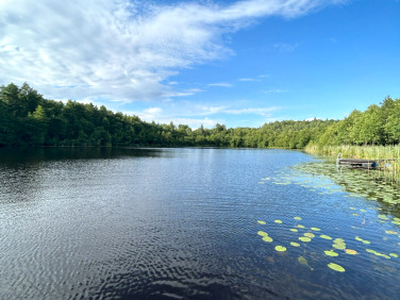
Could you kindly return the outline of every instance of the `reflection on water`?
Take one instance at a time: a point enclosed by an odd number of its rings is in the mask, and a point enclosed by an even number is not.
[[[286,298],[307,299],[394,299],[399,293],[400,220],[397,210],[397,191],[368,183],[354,171],[337,173],[334,165],[319,162],[301,152],[277,150],[191,149],[65,149],[11,150],[0,149],[0,260],[1,268],[0,295],[1,299],[74,299],[78,298],[197,299],[278,299]]]

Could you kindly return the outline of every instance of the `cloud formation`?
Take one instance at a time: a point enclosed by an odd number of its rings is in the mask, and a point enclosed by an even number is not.
[[[196,92],[180,91],[168,81],[182,69],[232,55],[233,51],[225,45],[222,38],[224,34],[231,33],[249,25],[257,18],[271,16],[293,18],[309,13],[326,5],[342,3],[347,0],[243,0],[230,4],[182,2],[171,5],[156,5],[157,2],[116,0],[71,0],[65,1],[43,0],[39,1],[23,0],[1,0],[0,5],[0,83],[7,84],[12,81],[19,84],[25,81],[38,89],[47,96],[55,98],[99,98],[120,101],[151,100],[192,94]]]

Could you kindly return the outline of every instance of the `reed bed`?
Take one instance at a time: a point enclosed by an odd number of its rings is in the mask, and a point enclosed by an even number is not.
[[[335,157],[342,152],[343,158],[364,159],[384,160],[383,167],[379,169],[378,174],[380,176],[385,180],[393,183],[400,184],[400,145],[380,146],[354,146],[350,145],[332,146],[324,146],[310,145],[306,147],[305,151],[309,153],[324,156]]]

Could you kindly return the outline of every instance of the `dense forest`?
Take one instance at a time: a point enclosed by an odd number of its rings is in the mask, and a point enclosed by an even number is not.
[[[227,128],[223,125],[217,124],[213,129],[199,128],[193,131],[188,125],[160,124],[144,122],[138,116],[128,116],[121,113],[114,113],[103,106],[99,108],[92,104],[83,104],[69,100],[66,104],[59,101],[47,100],[35,90],[25,83],[20,87],[12,83],[7,86],[0,86],[0,146],[6,147],[23,146],[202,146],[225,147],[281,148],[301,149],[310,144],[321,145],[329,145],[350,144],[355,145],[370,144],[397,144],[400,140],[400,99],[393,100],[388,96],[380,106],[372,105],[364,112],[355,110],[346,118],[340,121],[330,120],[294,121],[280,121],[265,124],[259,128]]]

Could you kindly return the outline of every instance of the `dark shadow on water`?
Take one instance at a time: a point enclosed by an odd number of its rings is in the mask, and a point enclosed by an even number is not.
[[[98,147],[50,147],[48,148],[18,148],[14,149],[4,148],[0,149],[0,164],[25,163],[34,163],[52,160],[57,160],[98,159],[116,159],[138,157],[155,157],[166,156],[164,151],[154,148],[120,148]]]

